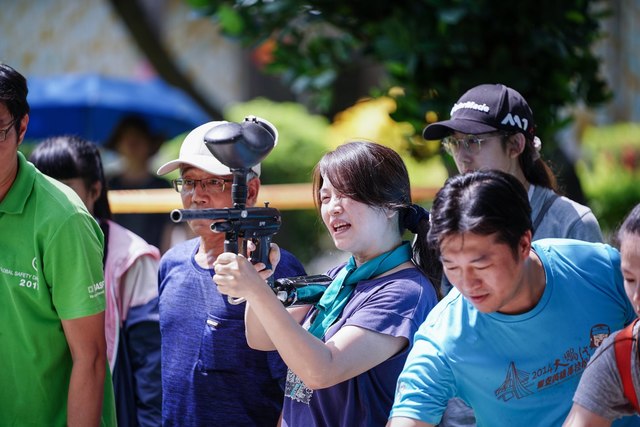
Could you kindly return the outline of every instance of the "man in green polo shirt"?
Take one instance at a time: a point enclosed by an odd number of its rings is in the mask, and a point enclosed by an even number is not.
[[[73,190],[43,175],[18,152],[29,122],[26,79],[8,65],[0,64],[0,363],[0,426],[84,426],[115,426],[113,392],[107,367],[104,331],[104,283],[102,262],[103,234]]]

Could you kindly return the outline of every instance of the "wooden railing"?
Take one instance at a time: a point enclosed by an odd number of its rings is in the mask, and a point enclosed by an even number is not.
[[[110,206],[113,213],[167,213],[174,209],[182,207],[179,194],[172,189],[150,189],[146,190],[112,190],[108,192]],[[282,210],[314,209],[314,205],[310,183],[301,183],[299,184],[292,184],[262,185],[259,192],[258,205],[262,205],[263,202],[268,201],[272,207]],[[422,203],[432,201],[438,189],[429,187],[412,188],[412,198],[415,203]]]

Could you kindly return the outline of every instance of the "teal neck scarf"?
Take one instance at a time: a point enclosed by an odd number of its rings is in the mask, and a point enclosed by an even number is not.
[[[357,267],[352,255],[345,267],[340,271],[327,288],[320,300],[316,305],[318,312],[308,331],[321,340],[326,331],[338,318],[353,292],[357,283],[362,280],[366,280],[386,272],[412,259],[412,250],[409,242],[404,242],[393,250],[384,253],[372,259]]]

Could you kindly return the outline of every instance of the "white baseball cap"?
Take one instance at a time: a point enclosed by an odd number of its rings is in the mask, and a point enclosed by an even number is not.
[[[204,142],[204,137],[207,132],[216,126],[227,123],[226,121],[213,121],[202,125],[192,130],[185,138],[181,146],[178,159],[170,161],[160,167],[157,172],[158,175],[164,175],[177,169],[184,164],[189,165],[215,175],[223,176],[232,174],[231,170],[217,159],[213,155],[208,149]],[[260,164],[256,164],[250,169],[260,177],[261,169]],[[260,119],[264,122],[267,121]]]

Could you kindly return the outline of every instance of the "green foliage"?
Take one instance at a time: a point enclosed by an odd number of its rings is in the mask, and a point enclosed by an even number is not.
[[[590,201],[590,205],[599,221],[604,232],[608,234],[615,230],[625,216],[640,200],[640,125],[631,123],[624,123],[615,125],[587,129],[583,138],[584,156],[578,165],[577,170],[585,192]]]
[[[535,113],[540,136],[546,142],[564,123],[557,116],[563,106],[581,101],[590,106],[602,103],[610,97],[604,81],[598,74],[598,61],[590,48],[601,35],[598,21],[605,13],[597,7],[604,3],[594,0],[525,0],[510,2],[497,2],[489,0],[417,0],[332,2],[315,0],[191,0],[192,5],[218,22],[224,34],[234,37],[247,47],[257,47],[267,40],[274,41],[273,61],[268,64],[266,70],[281,75],[294,91],[310,95],[314,107],[326,112],[331,104],[335,79],[363,58],[382,64],[388,78],[379,84],[374,95],[386,94],[391,87],[401,86],[405,93],[398,97],[398,108],[392,117],[400,122],[410,122],[417,132],[424,127],[426,112],[434,112],[439,119],[446,118],[453,103],[467,89],[481,83],[499,82],[514,87],[526,97]]]

